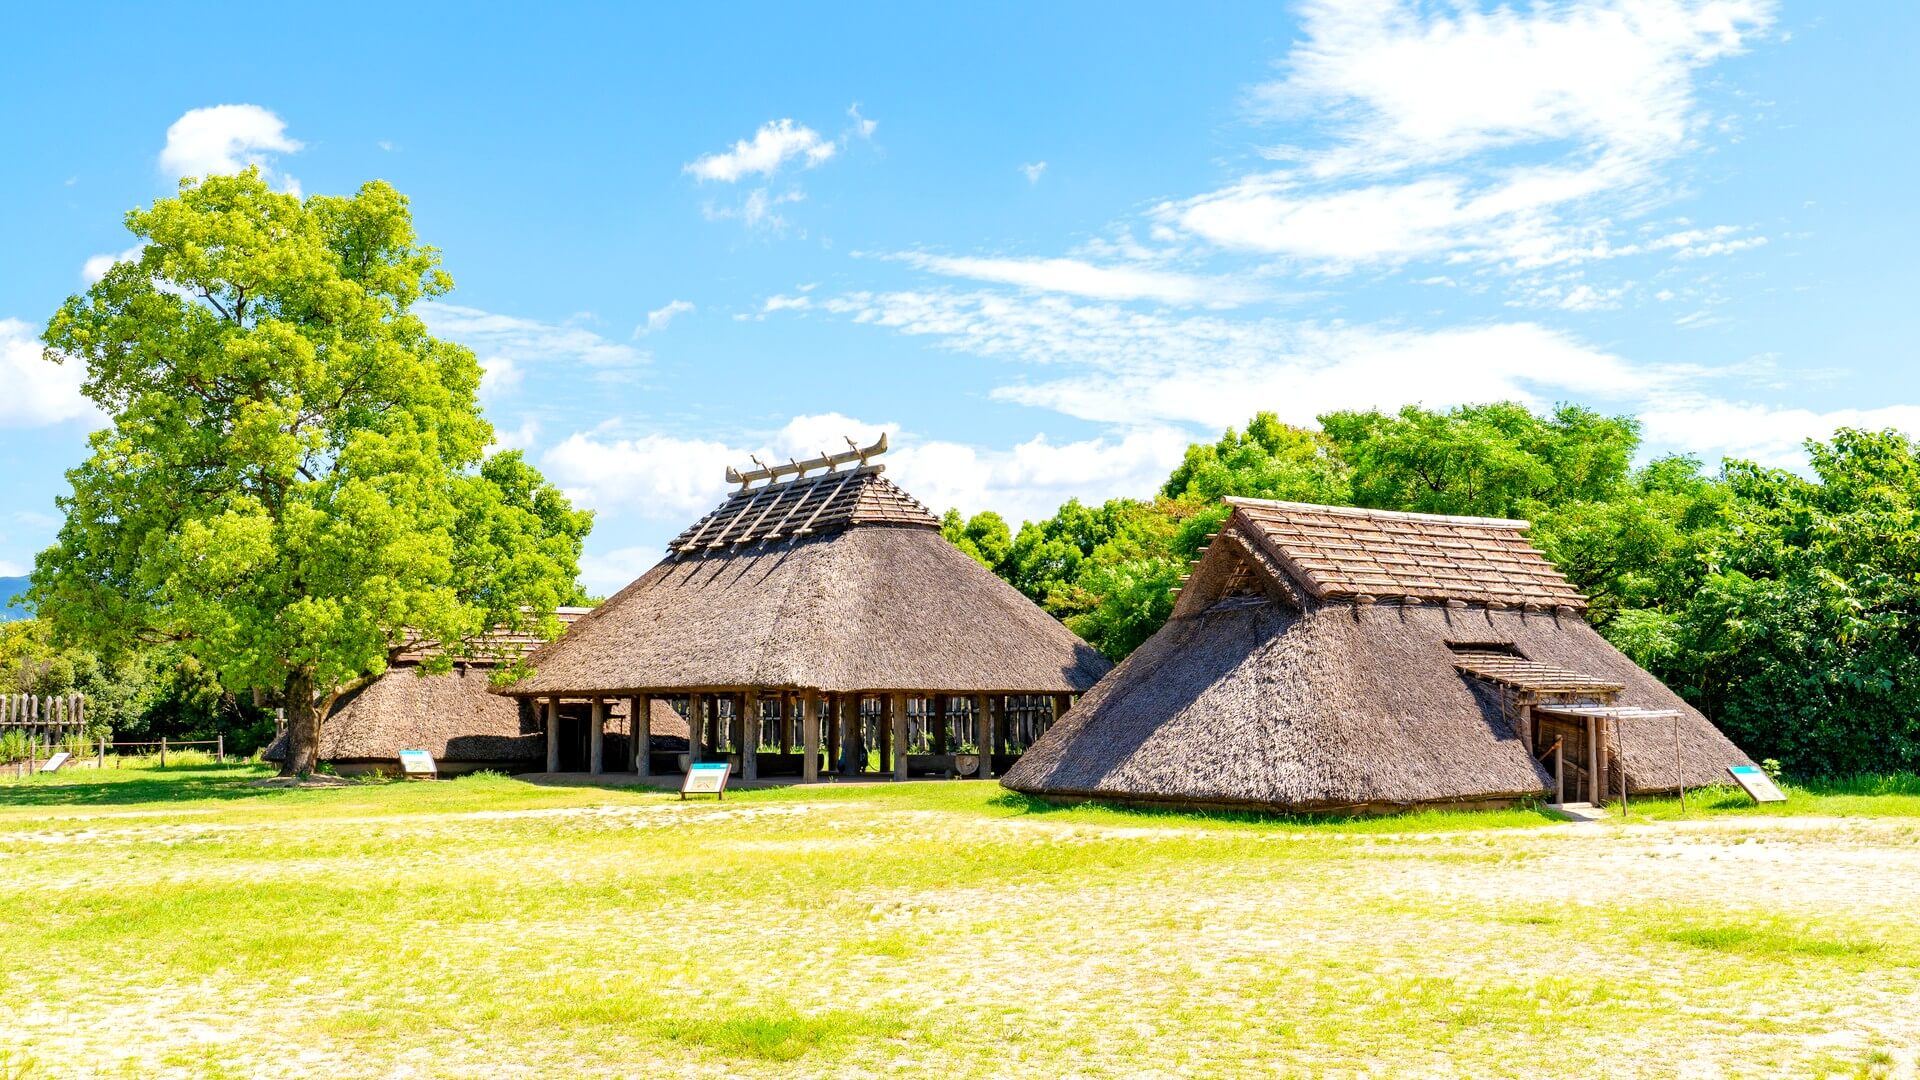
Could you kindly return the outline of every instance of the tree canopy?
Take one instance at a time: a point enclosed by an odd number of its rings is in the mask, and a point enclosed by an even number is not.
[[[1026,523],[1011,536],[999,516],[947,517],[948,536],[1115,660],[1121,660],[1164,623],[1182,574],[1227,513],[1220,497],[1232,495],[1427,512],[1526,518],[1531,538],[1590,600],[1588,617],[1617,647],[1667,681],[1756,756],[1776,758],[1800,774],[1920,768],[1920,448],[1900,433],[1840,430],[1831,441],[1807,443],[1811,476],[1730,460],[1712,475],[1694,457],[1660,456],[1635,469],[1638,422],[1565,404],[1542,416],[1517,403],[1491,403],[1438,412],[1421,408],[1325,414],[1319,431],[1290,426],[1265,412],[1212,443],[1194,443],[1153,500],[1116,499],[1094,507],[1071,500],[1049,519]]]
[[[553,608],[574,594],[580,546],[591,522],[515,453],[485,454],[494,434],[477,406],[479,367],[470,350],[431,337],[413,305],[453,287],[436,251],[417,241],[407,200],[384,182],[367,183],[354,196],[296,196],[272,190],[252,171],[183,182],[179,194],[126,215],[140,253],[61,306],[44,331],[49,360],[86,364],[85,393],[112,421],[90,438],[91,456],[71,472],[59,541],[35,563],[33,601],[58,634],[111,651],[175,641],[229,687],[275,689],[289,710],[289,772],[313,767],[320,717],[342,687],[383,669],[396,651],[418,636],[444,644],[443,667],[495,624],[554,633]]]

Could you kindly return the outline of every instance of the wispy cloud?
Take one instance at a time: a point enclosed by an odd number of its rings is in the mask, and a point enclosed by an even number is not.
[[[1712,120],[1696,98],[1698,70],[1746,48],[1773,20],[1771,0],[1616,0],[1483,10],[1476,5],[1431,6],[1396,0],[1319,1],[1305,7],[1303,38],[1285,58],[1283,78],[1256,88],[1251,95],[1257,113],[1303,122],[1313,137],[1265,151],[1279,167],[1247,175],[1211,192],[1158,206],[1159,223],[1227,249],[1281,256],[1328,272],[1427,259],[1505,263],[1524,270],[1624,250],[1605,243],[1615,221],[1670,197],[1664,169]]]
[[[1048,164],[1045,160],[1036,162],[1022,164],[1018,168],[1030,184],[1037,184],[1047,169]]]
[[[692,302],[682,299],[674,299],[662,307],[649,311],[643,324],[636,328],[635,336],[641,336],[665,330],[673,320],[679,316],[693,312],[696,308]]]
[[[1273,291],[1259,282],[1241,279],[1202,276],[1131,265],[1099,265],[1075,258],[1021,258],[930,255],[923,253],[905,253],[896,257],[922,270],[945,276],[1005,284],[1042,292],[1054,292],[1105,300],[1148,300],[1179,306],[1200,305],[1229,307],[1274,297]]]
[[[576,366],[592,369],[600,380],[619,381],[650,361],[649,353],[628,344],[610,340],[582,325],[549,323],[431,300],[417,305],[415,309],[435,335],[459,342],[474,351],[483,370],[481,396],[496,401],[522,388],[529,373],[558,370]]]

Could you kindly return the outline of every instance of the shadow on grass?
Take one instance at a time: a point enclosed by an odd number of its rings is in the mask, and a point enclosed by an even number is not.
[[[1426,829],[1504,827],[1560,823],[1564,820],[1538,804],[1526,803],[1502,810],[1478,810],[1420,807],[1385,813],[1357,813],[1333,811],[1311,814],[1285,813],[1269,811],[1125,803],[1101,800],[1056,802],[1018,792],[1005,791],[988,800],[988,805],[1022,815],[1042,815],[1091,810],[1157,824],[1195,823],[1340,830],[1395,830],[1412,824]]]
[[[270,774],[251,764],[196,766],[174,772],[146,768],[99,774],[70,773],[0,784],[0,806],[107,806],[143,803],[249,799],[279,795],[282,789],[252,787],[250,782]]]

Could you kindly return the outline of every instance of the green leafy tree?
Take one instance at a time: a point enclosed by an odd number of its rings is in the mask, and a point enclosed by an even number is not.
[[[947,540],[988,569],[998,571],[1006,560],[1012,548],[1012,538],[1008,525],[1000,515],[991,511],[982,512],[964,520],[957,509],[949,509],[942,519],[942,534]]]
[[[580,542],[591,523],[514,454],[484,457],[493,434],[476,404],[479,370],[471,351],[433,338],[412,308],[452,287],[435,250],[417,242],[406,199],[383,182],[366,183],[353,197],[298,197],[273,191],[252,171],[183,182],[178,196],[126,215],[141,251],[55,313],[44,334],[50,360],[86,364],[85,393],[113,422],[91,438],[91,456],[72,472],[59,542],[36,560],[32,600],[63,636],[115,649],[175,641],[227,687],[275,689],[288,710],[289,774],[315,767],[321,718],[343,687],[383,669],[414,634],[445,643],[442,669],[494,624],[554,633],[553,608],[574,593]]]
[[[1361,506],[1432,513],[1522,517],[1542,505],[1608,499],[1626,478],[1638,440],[1638,422],[1630,417],[1606,417],[1580,406],[1562,405],[1544,419],[1516,402],[1461,406],[1442,414],[1411,405],[1390,416],[1376,411],[1330,413],[1319,418],[1327,435],[1351,470],[1352,501]]]

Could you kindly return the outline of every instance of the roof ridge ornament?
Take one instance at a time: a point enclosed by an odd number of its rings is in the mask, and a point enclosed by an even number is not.
[[[795,461],[790,457],[787,463],[769,466],[754,455],[748,456],[757,468],[743,472],[731,466],[726,469],[725,478],[730,483],[739,484],[741,493],[746,491],[754,484],[764,480],[770,485],[788,477],[802,478],[809,472],[821,468],[833,473],[842,465],[858,461],[858,467],[865,467],[871,459],[885,453],[888,448],[888,436],[884,431],[872,445],[862,448],[853,439],[844,437],[850,449],[839,453],[827,453],[802,461]]]

